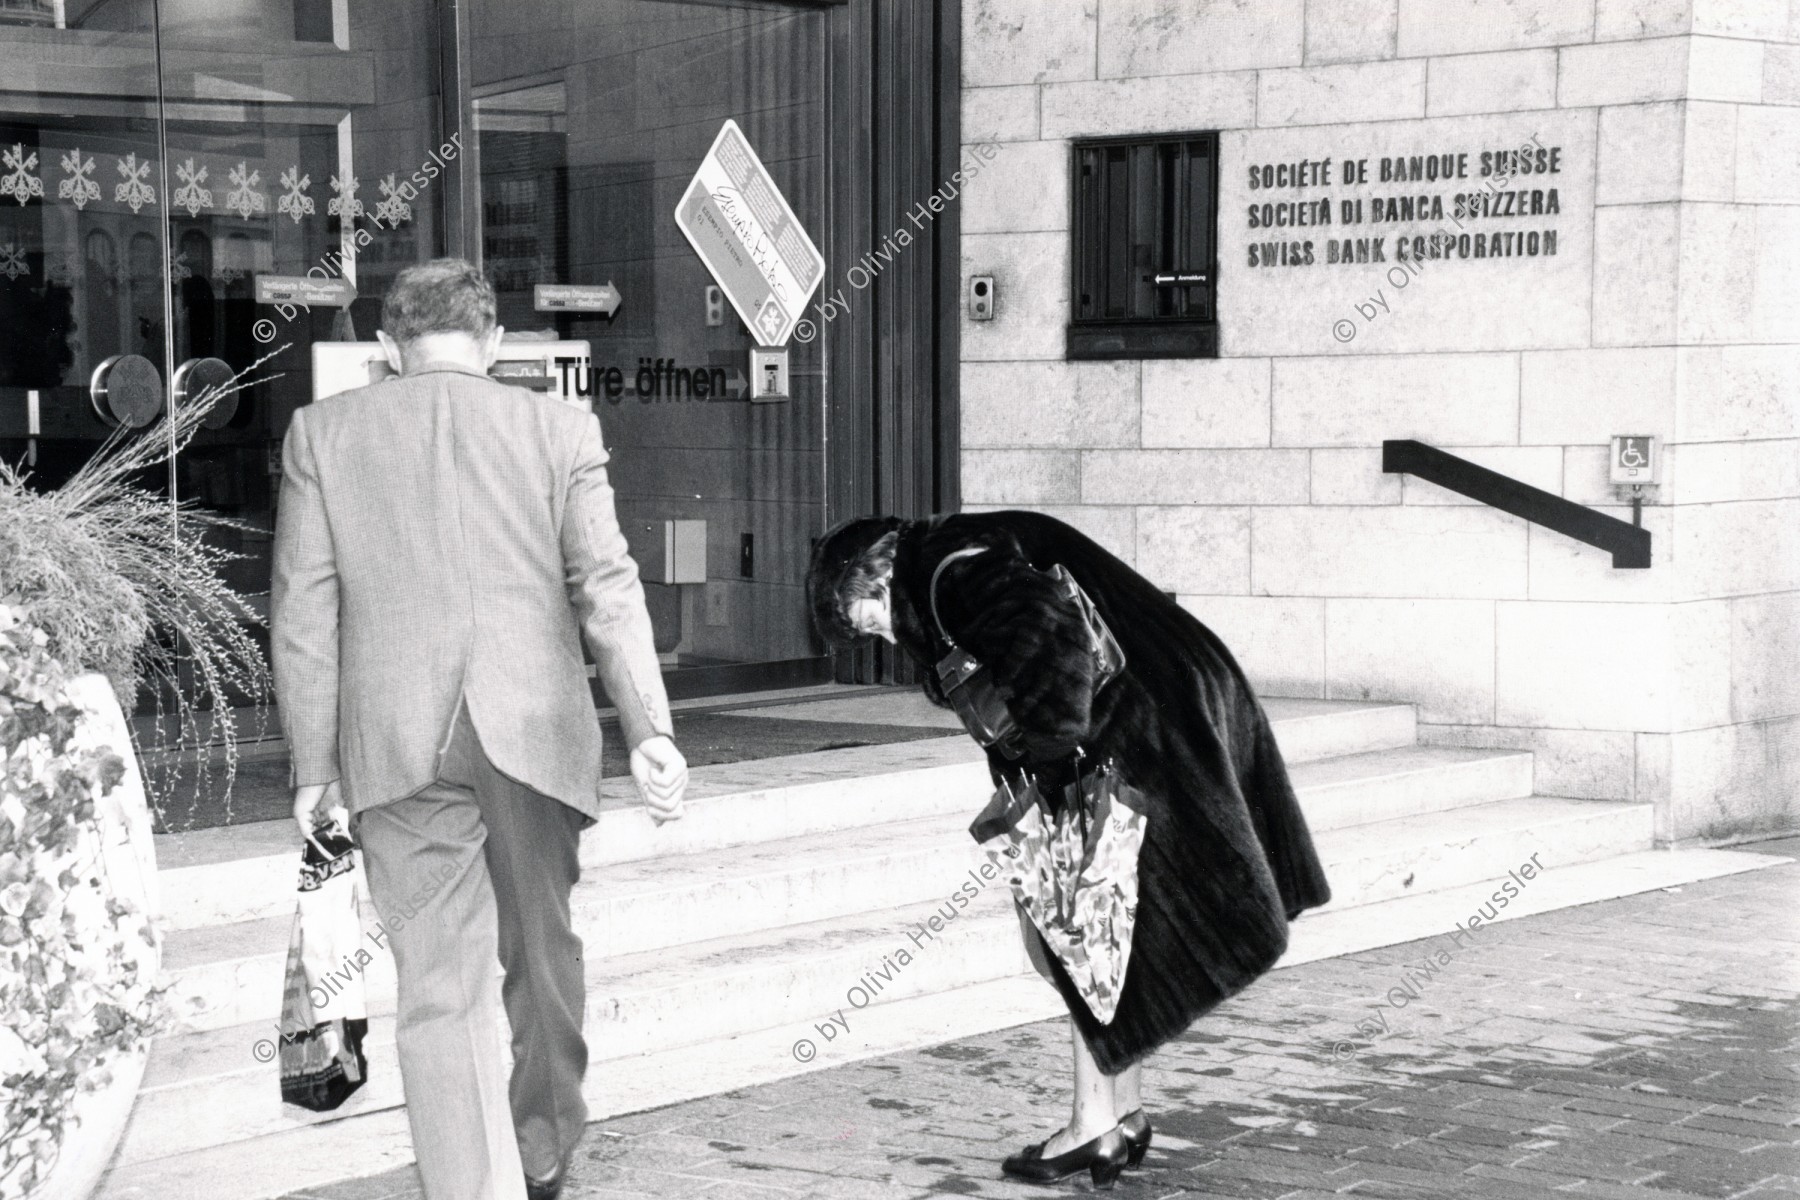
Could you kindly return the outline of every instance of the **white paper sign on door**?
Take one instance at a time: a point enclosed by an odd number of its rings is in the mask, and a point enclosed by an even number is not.
[[[736,123],[727,119],[677,207],[675,221],[761,346],[783,346],[792,334],[806,304],[823,279],[824,260]]]

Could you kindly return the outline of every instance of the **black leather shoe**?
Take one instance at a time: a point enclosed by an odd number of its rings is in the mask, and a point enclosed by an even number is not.
[[[1144,1110],[1140,1108],[1123,1117],[1119,1125],[1128,1143],[1128,1152],[1127,1167],[1135,1168],[1141,1164],[1152,1142],[1152,1126]]]
[[[547,1179],[535,1179],[527,1173],[524,1178],[528,1200],[558,1200],[566,1178],[567,1166],[566,1160],[558,1169],[555,1175]]]
[[[1094,1187],[1099,1190],[1110,1190],[1125,1166],[1131,1149],[1121,1126],[1116,1126],[1098,1137],[1055,1157],[1044,1157],[1043,1150],[1048,1141],[1030,1146],[1005,1160],[1002,1167],[1004,1174],[1033,1183],[1056,1183],[1083,1170],[1088,1171]]]

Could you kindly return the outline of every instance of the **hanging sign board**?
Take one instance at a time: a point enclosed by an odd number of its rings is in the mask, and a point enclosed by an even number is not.
[[[534,309],[538,312],[598,312],[610,317],[617,311],[623,301],[621,295],[610,280],[605,285],[574,285],[534,284]]]
[[[675,221],[759,343],[765,346],[783,346],[793,333],[806,304],[823,278],[824,260],[736,123],[727,119],[677,207]]]
[[[304,276],[286,276],[258,274],[255,278],[255,302],[259,304],[281,304],[309,308],[347,308],[357,297],[356,289],[349,281],[341,278],[316,278]]]

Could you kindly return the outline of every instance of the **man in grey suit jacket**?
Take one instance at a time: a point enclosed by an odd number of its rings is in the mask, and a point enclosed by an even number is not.
[[[579,874],[578,833],[597,816],[601,739],[579,643],[584,633],[628,743],[636,787],[658,823],[680,816],[687,767],[677,749],[639,577],[617,522],[598,419],[589,412],[487,378],[501,338],[493,290],[470,263],[445,259],[401,271],[384,303],[381,340],[400,378],[322,400],[295,413],[284,446],[272,599],[272,647],[277,699],[292,754],[296,820],[309,837],[321,813],[342,806],[354,813],[372,900],[388,927],[398,978],[397,1044],[416,1156],[429,1200],[507,1200],[555,1196],[585,1121],[582,944],[571,929],[570,894]],[[512,1029],[513,1074],[503,1071],[495,958],[504,968],[504,1007]]]

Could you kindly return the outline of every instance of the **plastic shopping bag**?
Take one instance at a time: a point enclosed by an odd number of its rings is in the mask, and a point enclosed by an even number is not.
[[[1115,1015],[1129,962],[1137,902],[1137,862],[1146,824],[1144,799],[1109,762],[1067,786],[1063,804],[1050,808],[1030,775],[1022,776],[1017,787],[1005,781],[969,830],[1009,884],[1018,903],[1055,954],[1096,1019],[1108,1024]]]
[[[368,1027],[362,970],[372,958],[364,945],[357,900],[358,872],[349,831],[338,826],[319,830],[303,850],[297,910],[290,939],[280,1025],[279,1068],[282,1100],[317,1112],[335,1109],[367,1080],[367,1061],[362,1044]]]

